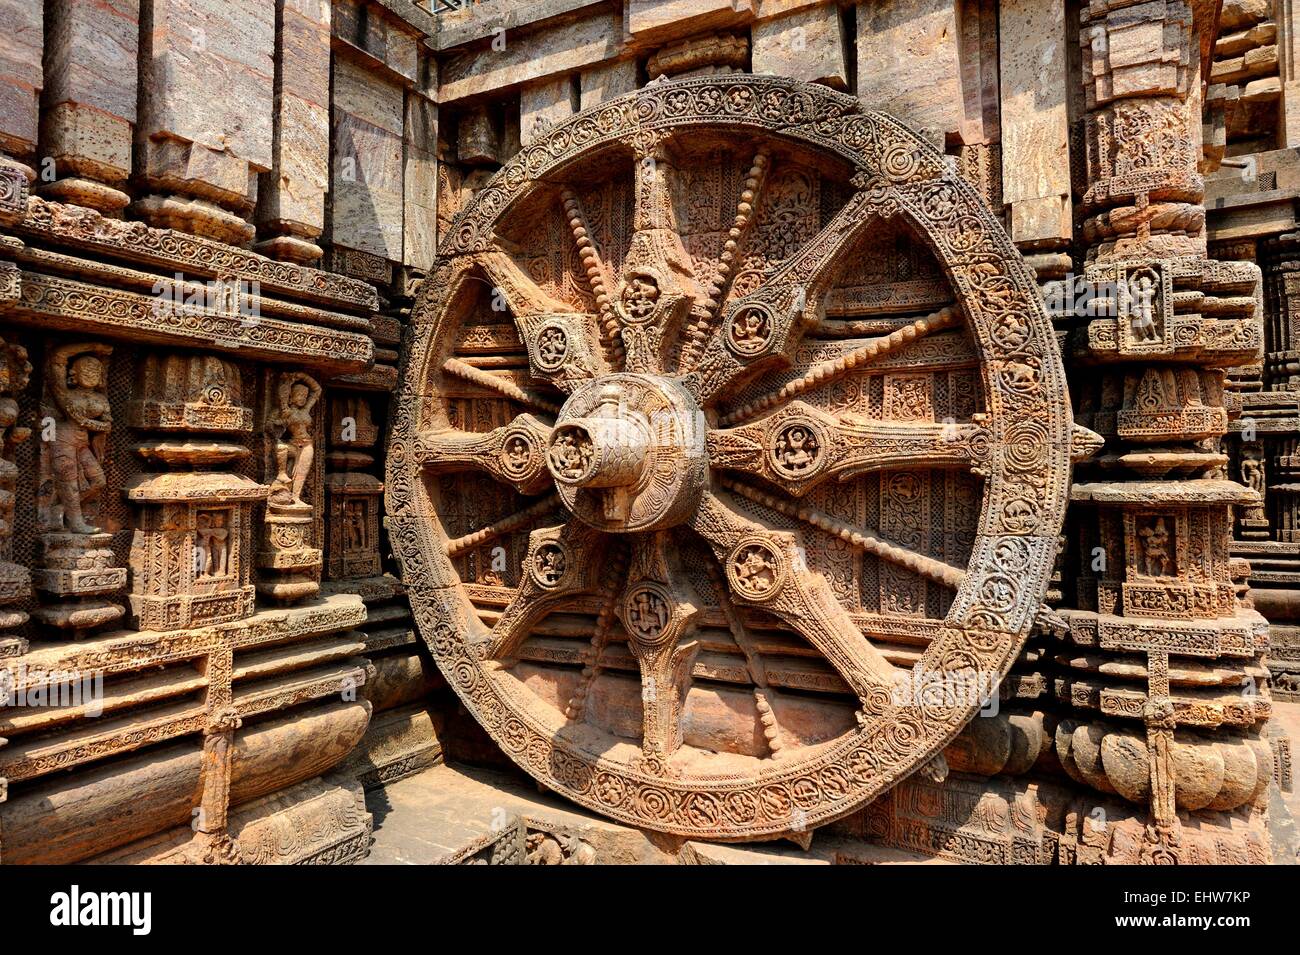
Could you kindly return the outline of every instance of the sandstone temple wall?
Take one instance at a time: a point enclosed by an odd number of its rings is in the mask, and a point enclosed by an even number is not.
[[[983,201],[1026,265],[1012,276],[1041,292],[1066,372],[1075,435],[1065,523],[1044,606],[1001,684],[996,716],[976,718],[919,771],[831,824],[841,835],[968,862],[1272,862],[1271,811],[1291,789],[1291,745],[1274,720],[1274,702],[1300,703],[1300,194],[1300,14],[1278,0],[298,0],[0,0],[0,661],[10,705],[0,707],[0,862],[162,861],[349,862],[367,854],[371,826],[362,791],[425,768],[447,753],[490,750],[433,660],[425,579],[402,578],[384,498],[411,400],[425,407],[408,356],[432,334],[426,322],[491,178],[581,112],[670,81],[776,76],[819,85],[899,118]],[[678,735],[705,748],[712,734],[776,758],[782,740],[818,740],[818,721],[836,723],[852,687],[812,665],[754,678],[735,705],[720,652],[684,663],[721,701]],[[914,321],[947,328],[958,300],[925,244],[888,236],[853,252],[857,277],[827,292],[827,340],[859,327],[883,338]],[[689,180],[737,215],[711,294],[719,305],[737,241],[751,226],[774,244],[826,225],[840,166],[795,153],[806,176],[773,177],[752,151],[724,168],[739,186]],[[538,548],[500,499],[448,477],[438,499],[462,534],[446,550],[490,626]],[[825,547],[852,581],[858,626],[897,626],[884,657],[905,668],[919,660],[953,599],[937,584],[898,579],[828,531]],[[547,404],[521,388],[537,361],[509,328],[483,323],[477,343],[456,343],[463,430],[490,433]],[[503,296],[517,318],[528,288],[610,315],[602,250],[582,240],[609,218],[580,187],[566,189],[557,229],[509,235],[512,250],[576,240],[556,280],[543,256]],[[900,357],[895,375],[858,391],[905,420],[943,421],[938,387],[976,391],[975,359],[958,338],[945,338],[955,371]],[[927,477],[924,526],[870,495],[853,505],[936,564],[970,555],[954,546],[966,484]],[[557,694],[639,734],[650,704],[623,713],[613,686],[655,665],[631,640],[604,664],[580,654]],[[543,686],[568,638],[627,626],[588,594],[546,632],[557,657],[528,656],[520,682]],[[693,153],[634,143],[650,178],[702,161]],[[739,634],[751,620],[724,600],[705,614],[711,632]],[[826,493],[818,534],[843,516]],[[499,536],[511,561],[503,572],[488,552]],[[815,371],[839,355],[834,344],[805,362]],[[754,705],[754,729],[731,722]]]

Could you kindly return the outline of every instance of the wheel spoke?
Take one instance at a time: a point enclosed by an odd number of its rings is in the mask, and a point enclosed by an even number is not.
[[[729,425],[748,420],[768,409],[812,389],[821,387],[847,374],[858,367],[880,358],[926,335],[952,327],[958,323],[961,313],[954,307],[947,307],[878,338],[833,360],[817,364],[797,378],[724,416],[720,422]]]
[[[801,497],[828,479],[846,480],[872,471],[906,466],[981,468],[988,454],[988,435],[981,415],[972,423],[895,422],[854,415],[833,416],[804,402],[794,402],[775,414],[743,426],[710,431],[707,440],[710,465],[754,475],[779,485],[795,497]]]
[[[709,297],[695,277],[691,259],[682,242],[674,212],[671,186],[674,166],[666,141],[652,134],[638,143],[634,176],[635,182],[634,230],[613,305],[621,327],[622,340],[626,350],[625,371],[660,374],[668,370],[673,346],[676,342],[675,331],[709,319]]]
[[[500,296],[513,315],[521,337],[528,351],[532,376],[548,381],[562,391],[569,392],[580,383],[608,370],[606,363],[592,344],[600,339],[595,316],[579,312],[544,292],[515,262],[506,252],[494,251],[478,254],[477,260],[493,285],[494,293]]]
[[[854,548],[886,560],[936,582],[955,589],[959,587],[965,576],[965,571],[892,542],[873,529],[855,527],[818,509],[803,505],[792,504],[777,497],[739,483],[723,479],[720,484],[728,490],[787,516],[795,518],[821,530],[839,537]]]
[[[805,552],[802,534],[778,530],[740,515],[719,496],[707,492],[690,527],[704,539],[725,569],[727,580],[737,602],[764,609],[785,621],[809,641],[828,661],[862,701],[873,690],[890,684],[894,667],[868,642],[834,594],[824,576],[807,568],[803,556]]]
[[[416,452],[417,458],[425,469],[439,471],[479,470],[527,495],[539,493],[552,484],[545,466],[545,452],[552,429],[529,413],[517,417],[508,424],[485,433],[468,432],[457,430],[426,431],[420,434]]]
[[[756,290],[725,305],[719,326],[687,382],[700,404],[707,404],[764,369],[789,364],[789,356],[802,338],[807,325],[821,316],[827,295],[837,276],[840,254],[863,234],[875,218],[867,193],[856,192],[824,228],[786,262],[771,272]]]
[[[682,742],[681,713],[689,686],[694,659],[698,651],[698,642],[689,639],[699,604],[673,554],[671,536],[665,531],[642,536],[634,545],[627,583],[619,614],[629,638],[629,648],[638,662],[641,676],[643,723],[642,747],[647,771],[658,771]]]
[[[599,586],[599,570],[603,542],[599,533],[577,522],[539,529],[529,534],[529,546],[519,587],[494,626],[484,653],[487,659],[509,661],[537,623],[559,605],[572,600],[575,596],[595,592]]]

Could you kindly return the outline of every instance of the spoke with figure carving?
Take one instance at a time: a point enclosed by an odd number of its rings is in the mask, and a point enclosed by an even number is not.
[[[494,285],[494,293],[501,297],[513,316],[521,339],[528,350],[531,373],[567,393],[598,374],[608,370],[607,363],[599,353],[597,321],[593,315],[574,311],[572,307],[546,294],[515,262],[511,255],[497,251],[481,253],[476,259]]]
[[[560,504],[558,495],[551,494],[526,508],[471,533],[448,541],[446,549],[448,556],[453,558],[484,543],[523,528],[554,511]]]
[[[773,495],[725,479],[720,482],[726,489],[788,516],[797,518],[826,532],[834,534],[856,548],[955,589],[965,577],[965,571],[887,540],[874,530],[855,527],[815,508],[788,503]]]
[[[537,530],[531,533],[520,584],[514,596],[494,625],[485,654],[486,659],[509,660],[528,636],[533,626],[553,610],[578,595],[592,593],[598,589],[600,560],[603,549],[601,535],[584,525],[570,523],[565,525]]]
[[[669,370],[671,356],[682,329],[690,327],[709,315],[707,294],[697,281],[690,255],[683,244],[672,195],[673,159],[668,144],[656,136],[649,136],[638,147],[635,169],[634,231],[630,239],[614,307],[620,323],[622,340],[626,349],[625,370],[658,375]]]
[[[809,323],[820,316],[839,269],[838,257],[876,220],[865,192],[854,194],[825,227],[787,261],[770,273],[756,290],[725,305],[719,326],[709,341],[697,366],[691,371],[689,386],[700,404],[707,404],[761,371],[790,363],[790,354],[800,341]]]
[[[754,221],[758,200],[770,163],[770,153],[765,149],[760,149],[756,153],[743,181],[733,223],[724,243],[717,267],[717,277],[705,288],[708,295],[707,313],[698,317],[686,333],[686,341],[679,366],[682,371],[688,371],[693,367],[708,339],[709,330],[733,281],[736,261]]]
[[[699,643],[690,639],[699,604],[675,558],[675,549],[668,531],[643,535],[634,542],[628,580],[619,613],[629,638],[628,646],[637,661],[641,673],[643,726],[642,748],[651,769],[658,769],[683,741],[680,716]]]
[[[896,422],[851,415],[832,415],[803,402],[794,402],[778,412],[755,422],[735,428],[712,430],[707,438],[710,466],[759,476],[771,483],[781,485],[789,493],[800,498],[828,479],[846,480],[876,470],[917,465],[929,468],[958,467],[981,469],[989,452],[989,439],[982,414],[971,423]]]
[[[827,384],[926,335],[952,327],[960,321],[960,311],[954,307],[946,307],[872,341],[837,358],[817,365],[795,379],[726,415],[721,420],[722,425],[730,425],[747,420],[778,404],[810,390]]]
[[[805,566],[803,536],[793,532],[778,531],[741,515],[712,491],[705,495],[690,526],[702,537],[722,563],[736,601],[769,611],[789,624],[820,652],[860,699],[865,700],[871,692],[889,684],[894,667],[868,641],[833,594],[824,576]]]
[[[510,424],[482,433],[448,430],[421,432],[416,455],[426,469],[441,471],[476,469],[486,472],[497,480],[510,485],[522,494],[536,494],[552,485],[545,464],[545,452],[553,429],[530,414],[517,416]]]

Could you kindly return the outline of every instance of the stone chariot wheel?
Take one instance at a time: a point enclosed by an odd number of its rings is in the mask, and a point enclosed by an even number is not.
[[[555,125],[515,156],[457,215],[417,299],[391,439],[387,488],[390,532],[425,642],[465,705],[513,760],[548,787],[623,822],[700,839],[745,840],[804,830],[848,813],[931,761],[965,725],[1012,663],[1042,606],[1066,506],[1073,428],[1058,350],[1033,278],[984,204],[938,153],[898,122],[825,88],[767,77],[729,76],[658,82]]]

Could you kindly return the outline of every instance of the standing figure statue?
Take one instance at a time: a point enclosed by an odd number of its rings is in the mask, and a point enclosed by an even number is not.
[[[51,483],[54,496],[60,506],[57,518],[49,521],[53,529],[82,534],[98,533],[100,528],[89,523],[84,514],[94,511],[106,482],[103,464],[106,454],[106,439],[113,423],[106,388],[106,364],[113,347],[100,343],[76,343],[56,347],[48,356],[46,370],[47,403],[43,411],[45,418],[53,421],[53,438],[47,442],[48,453],[42,455],[42,484]]]
[[[282,375],[279,384],[277,409],[267,418],[267,431],[277,436],[276,459],[278,472],[272,488],[271,501],[276,504],[302,507],[308,506],[301,496],[314,459],[313,411],[322,393],[321,385],[305,373],[295,372]]]
[[[0,338],[0,561],[7,560],[11,551],[16,484],[19,471],[14,460],[17,446],[30,438],[30,429],[18,424],[20,411],[17,396],[27,387],[32,369],[26,349],[17,343],[8,343]]]

